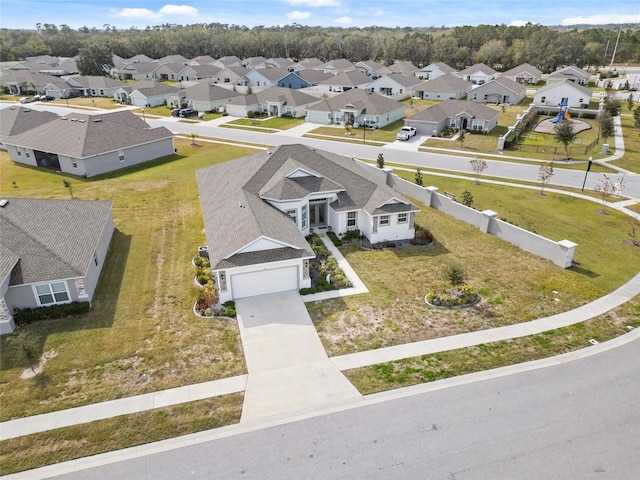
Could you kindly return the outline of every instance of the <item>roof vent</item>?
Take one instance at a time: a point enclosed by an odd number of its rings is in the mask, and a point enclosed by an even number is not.
[[[96,123],[102,122],[102,119],[100,118],[95,118],[94,117],[93,122]]]
[[[3,208],[8,204],[9,200],[5,199],[1,199],[0,202],[0,208]]]
[[[79,120],[77,118],[73,118],[69,121],[76,122]]]
[[[87,122],[86,121],[85,119],[78,119],[78,122],[83,123]]]
[[[61,120],[66,120],[69,118],[67,117],[60,117]]]

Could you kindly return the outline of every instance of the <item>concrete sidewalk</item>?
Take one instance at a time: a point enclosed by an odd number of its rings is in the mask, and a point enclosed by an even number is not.
[[[248,378],[241,418],[242,422],[339,401],[362,396],[329,359],[298,291],[287,292],[240,299],[236,301],[238,321],[248,372]]]
[[[640,273],[628,282],[614,291],[590,303],[569,311],[532,321],[486,330],[439,338],[334,357],[330,358],[341,371],[424,355],[532,335],[582,322],[603,314],[625,303],[640,294]]]

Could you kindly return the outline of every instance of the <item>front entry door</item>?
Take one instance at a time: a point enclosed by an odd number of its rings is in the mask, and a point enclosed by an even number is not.
[[[326,212],[326,201],[321,203],[309,203],[310,226],[313,228],[317,228],[326,226],[326,218],[325,220]]]

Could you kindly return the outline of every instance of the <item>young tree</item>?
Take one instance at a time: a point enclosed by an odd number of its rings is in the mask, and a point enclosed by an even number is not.
[[[465,137],[467,132],[466,130],[462,130],[459,132],[458,139],[458,140],[460,144],[460,148],[462,148],[465,140],[466,139]]]
[[[377,165],[380,169],[384,168],[384,158],[382,153],[379,153],[377,159]]]
[[[21,358],[27,360],[34,375],[37,374],[34,366],[38,363],[40,357],[41,347],[40,337],[31,331],[18,331],[10,337],[9,341],[13,344],[17,351],[17,355]]]
[[[570,144],[574,142],[578,134],[575,132],[573,123],[569,120],[563,120],[555,126],[555,138],[556,142],[562,143],[564,145],[567,161],[569,158],[569,152],[568,148]]]
[[[197,134],[193,132],[192,133],[188,133],[190,134],[188,135],[191,140],[190,144],[193,145],[197,145],[196,139],[198,138],[198,134]]]
[[[488,164],[482,159],[478,158],[479,159],[474,159],[470,160],[471,169],[475,177],[475,184],[478,185],[480,184],[480,175],[488,168]]]
[[[619,189],[619,185],[618,185],[610,179],[610,177],[603,173],[598,185],[593,189],[600,194],[602,201],[603,208],[598,212],[604,214],[608,214],[606,207],[607,201],[609,197],[615,193]]]
[[[548,162],[541,165],[538,172],[538,178],[541,184],[541,188],[540,195],[544,195],[544,189],[554,175],[554,171],[552,162]]]
[[[474,199],[473,200],[473,195],[469,191],[465,189],[462,194],[462,198],[461,203],[466,206],[468,207],[472,207]]]
[[[627,105],[629,110],[633,110],[634,105],[633,94],[629,94],[626,101],[627,101]]]
[[[607,139],[614,136],[615,130],[615,126],[613,118],[607,110],[603,110],[598,116],[600,131],[600,135],[603,137],[604,143],[607,143]]]
[[[423,186],[423,179],[422,175],[421,170],[420,168],[417,168],[415,175],[415,183],[420,186]]]
[[[70,181],[66,179],[64,179],[63,182],[64,187],[67,188],[72,199],[75,198],[73,194],[73,189],[72,185]]]
[[[634,111],[634,123],[637,128],[640,128],[640,106],[638,106]]]

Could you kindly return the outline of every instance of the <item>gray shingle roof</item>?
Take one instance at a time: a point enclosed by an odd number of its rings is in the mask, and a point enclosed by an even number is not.
[[[404,108],[403,104],[392,99],[380,95],[376,93],[369,93],[361,89],[352,89],[325,100],[309,108],[309,110],[318,111],[339,111],[349,105],[359,106],[357,108],[365,108],[368,115],[381,115],[395,110],[399,108]]]
[[[229,99],[242,96],[242,94],[226,88],[221,87],[212,83],[211,80],[207,79],[185,89],[185,95],[188,100],[205,101],[215,101]]]
[[[20,134],[58,118],[58,115],[52,112],[46,111],[33,110],[19,106],[12,106],[0,110],[0,136],[5,137]]]
[[[527,63],[524,63],[502,73],[501,76],[510,77],[515,77],[519,75],[524,73],[528,73],[534,77],[538,78],[538,79],[542,77],[542,72],[538,69]]]
[[[428,121],[439,121],[445,118],[453,118],[465,112],[475,118],[482,119],[491,119],[498,115],[497,111],[491,108],[476,102],[461,100],[446,100],[440,103],[423,110],[408,118],[409,120]]]
[[[118,81],[108,77],[98,76],[73,76],[68,79],[81,85],[85,88],[99,89],[119,87],[128,85],[126,83]]]
[[[261,263],[275,261],[273,257],[300,258],[313,255],[301,232],[288,216],[265,201],[263,197],[286,199],[303,198],[312,193],[342,190],[331,206],[335,211],[362,209],[370,213],[392,211],[417,211],[411,203],[383,206],[394,198],[403,199],[385,185],[377,183],[365,168],[352,159],[301,145],[284,145],[267,151],[263,151],[228,162],[213,166],[196,172],[212,268],[243,264],[236,252],[262,237],[272,239],[290,251],[276,253],[277,249],[254,252],[251,257],[251,263]],[[299,168],[318,176],[298,177],[287,177]]]
[[[415,91],[445,92],[455,92],[463,90],[470,90],[472,86],[472,83],[464,80],[451,73],[447,73],[447,74],[440,76],[435,79],[423,83],[415,87]]]
[[[364,85],[370,83],[371,79],[365,74],[358,70],[344,72],[338,75],[331,77],[326,80],[319,82],[321,85],[344,86],[355,86]]]
[[[112,202],[104,201],[64,200],[9,198],[7,205],[0,209],[0,245],[4,251],[8,251],[20,259],[11,274],[11,285],[15,285],[85,276],[102,233],[111,216]],[[2,268],[6,268],[6,262],[3,258]]]
[[[84,158],[138,145],[172,137],[172,133],[164,127],[150,128],[145,122],[130,111],[120,111],[95,115],[72,113],[65,117],[60,117],[19,135],[8,137],[5,143],[12,145],[79,158]]]

